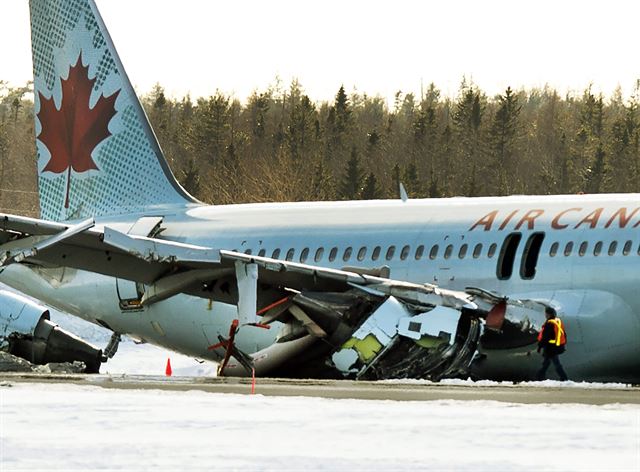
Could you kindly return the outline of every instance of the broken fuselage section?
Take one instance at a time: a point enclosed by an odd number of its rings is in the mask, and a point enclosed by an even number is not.
[[[342,292],[310,291],[292,292],[263,311],[245,307],[246,313],[260,313],[259,325],[268,326],[277,321],[281,327],[274,344],[251,355],[237,352],[221,365],[220,374],[234,376],[253,375],[279,377],[343,378],[373,380],[400,378],[436,379],[473,376],[473,365],[485,339],[493,343],[489,348],[509,349],[514,341],[520,348],[535,349],[537,333],[544,321],[544,303],[514,301],[477,289],[468,289],[464,292],[447,291],[429,284],[415,284],[368,276],[364,276],[367,284],[352,283],[350,289]],[[239,294],[249,289],[244,278],[238,285]],[[240,319],[243,320],[243,310],[239,310]]]

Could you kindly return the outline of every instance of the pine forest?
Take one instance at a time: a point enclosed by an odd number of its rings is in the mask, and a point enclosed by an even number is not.
[[[419,96],[398,92],[390,106],[384,98],[338,89],[332,102],[312,102],[298,81],[284,87],[279,81],[243,101],[220,92],[206,98],[169,98],[159,84],[141,100],[162,148],[178,181],[196,198],[211,204],[278,201],[379,199],[398,198],[400,181],[411,198],[529,194],[554,194],[640,192],[640,79],[629,97],[618,91],[608,98],[592,91],[593,86],[579,93],[562,95],[552,88],[507,90],[496,96],[489,96],[469,80],[463,80],[455,97],[445,97],[433,83]],[[32,85],[16,88],[0,81],[0,211],[38,216]]]

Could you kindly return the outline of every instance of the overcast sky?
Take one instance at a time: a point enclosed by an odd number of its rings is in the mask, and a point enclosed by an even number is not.
[[[516,88],[550,85],[562,92],[579,91],[593,82],[595,90],[610,95],[619,84],[627,96],[640,75],[640,2],[633,0],[447,0],[437,1],[415,0],[324,0],[320,1],[278,0],[96,0],[135,88],[144,94],[158,81],[172,96],[213,94],[218,89],[244,100],[254,89],[263,90],[279,76],[286,87],[296,77],[313,100],[332,99],[341,84],[351,90],[391,97],[398,90],[419,94],[421,85],[433,82],[446,94],[455,96],[464,74],[492,96],[509,86]],[[2,0],[0,23],[0,79],[20,85],[31,78],[31,66],[28,0]]]

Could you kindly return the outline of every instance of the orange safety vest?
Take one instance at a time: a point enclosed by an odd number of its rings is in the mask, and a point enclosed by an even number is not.
[[[539,333],[538,338],[538,342],[542,341],[544,331],[548,323],[554,324],[555,329],[555,336],[549,340],[549,343],[558,346],[564,346],[566,343],[566,336],[564,328],[562,321],[558,318],[554,318],[547,320]]]

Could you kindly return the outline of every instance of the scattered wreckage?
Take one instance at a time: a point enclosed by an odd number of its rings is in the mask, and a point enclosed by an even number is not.
[[[219,375],[240,376],[248,375],[303,378],[339,378],[370,380],[401,378],[419,378],[437,380],[444,378],[466,378],[485,371],[494,362],[512,362],[514,357],[530,351],[537,341],[537,334],[544,320],[544,301],[510,299],[476,288],[468,288],[464,291],[445,290],[430,284],[415,284],[359,274],[366,280],[365,284],[352,283],[352,289],[342,292],[297,291],[259,311],[259,324],[269,325],[276,321],[282,322],[275,344],[253,354],[244,353],[234,346],[233,339],[239,325],[231,326],[228,338],[221,337],[215,348],[226,348],[227,354],[219,367]],[[508,359],[500,355],[508,351]]]

